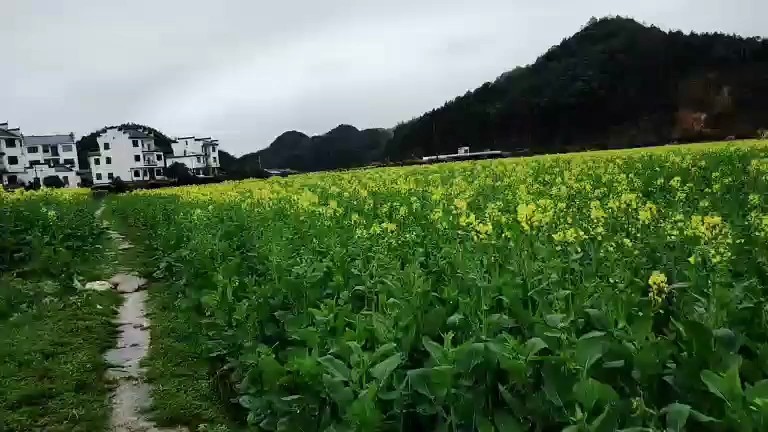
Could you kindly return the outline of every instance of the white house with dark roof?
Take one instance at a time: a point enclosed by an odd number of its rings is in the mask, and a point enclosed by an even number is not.
[[[115,177],[127,182],[161,180],[166,178],[164,173],[165,159],[162,151],[155,144],[154,137],[141,130],[116,127],[112,127],[104,130],[97,138],[99,149],[88,153],[88,158],[93,181],[95,185],[110,183]]]
[[[24,136],[18,128],[9,129],[7,123],[0,123],[0,171],[3,185],[10,186],[39,181],[42,185],[44,178],[54,176],[59,177],[66,187],[77,187],[80,182],[80,178],[77,174],[78,165],[76,148],[73,134],[65,135],[38,135]]]
[[[77,150],[75,145],[74,134],[66,135],[24,135],[24,149],[26,153],[28,164],[64,165],[76,171],[79,169],[77,154]]]
[[[178,137],[172,144],[173,155],[166,156],[166,167],[170,167],[174,163],[182,163],[195,175],[210,175],[216,173],[220,167],[218,156],[218,141],[210,137],[202,138],[197,138],[193,136]]]
[[[18,128],[12,129],[8,127],[8,123],[0,123],[0,172],[2,176],[2,182],[4,185],[17,184],[22,177],[26,175],[26,159],[23,151],[22,138],[21,134]]]

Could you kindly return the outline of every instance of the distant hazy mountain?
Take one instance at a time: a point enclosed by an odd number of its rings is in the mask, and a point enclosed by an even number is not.
[[[297,131],[289,131],[280,135],[265,149],[236,158],[225,152],[220,155],[222,169],[230,174],[251,175],[258,173],[258,168],[271,169],[288,168],[301,171],[314,171],[363,166],[383,158],[386,144],[392,133],[384,129],[371,129],[361,130],[349,125],[340,125],[325,134],[311,137]]]

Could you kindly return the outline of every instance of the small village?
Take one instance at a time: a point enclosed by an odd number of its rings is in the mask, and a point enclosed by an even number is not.
[[[184,136],[171,139],[171,149],[159,147],[153,133],[142,128],[114,127],[105,128],[97,135],[98,149],[89,149],[87,156],[87,166],[81,166],[74,134],[26,135],[19,127],[11,128],[7,122],[0,124],[0,173],[3,187],[7,189],[17,188],[106,186],[119,180],[137,185],[169,180],[168,169],[175,164],[184,165],[191,175],[199,177],[212,177],[218,174],[220,167],[218,152],[219,141],[209,137]]]

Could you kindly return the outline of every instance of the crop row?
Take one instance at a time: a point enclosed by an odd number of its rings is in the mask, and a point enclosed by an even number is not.
[[[308,175],[289,178],[133,193],[114,201],[112,211],[141,238],[155,257],[156,275],[171,281],[178,298],[178,319],[187,323],[191,333],[202,333],[207,343],[200,355],[221,366],[216,376],[246,413],[248,422],[265,430],[427,430],[534,431],[684,430],[768,430],[768,306],[766,302],[766,240],[768,236],[765,142],[746,142],[739,145],[709,145]]]

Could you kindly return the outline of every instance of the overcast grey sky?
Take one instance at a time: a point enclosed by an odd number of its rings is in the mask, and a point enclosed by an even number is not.
[[[3,53],[0,69],[0,120],[22,128],[25,134],[75,132],[78,136],[107,125],[131,121],[151,125],[172,136],[199,134],[218,136],[224,149],[239,155],[264,147],[283,131],[294,129],[310,134],[322,133],[341,123],[365,127],[389,127],[418,115],[515,67],[530,63],[545,50],[578,30],[592,16],[623,14],[668,29],[727,32],[751,36],[766,36],[767,0],[474,0],[470,1],[368,0],[131,0],[0,0],[0,49]]]

